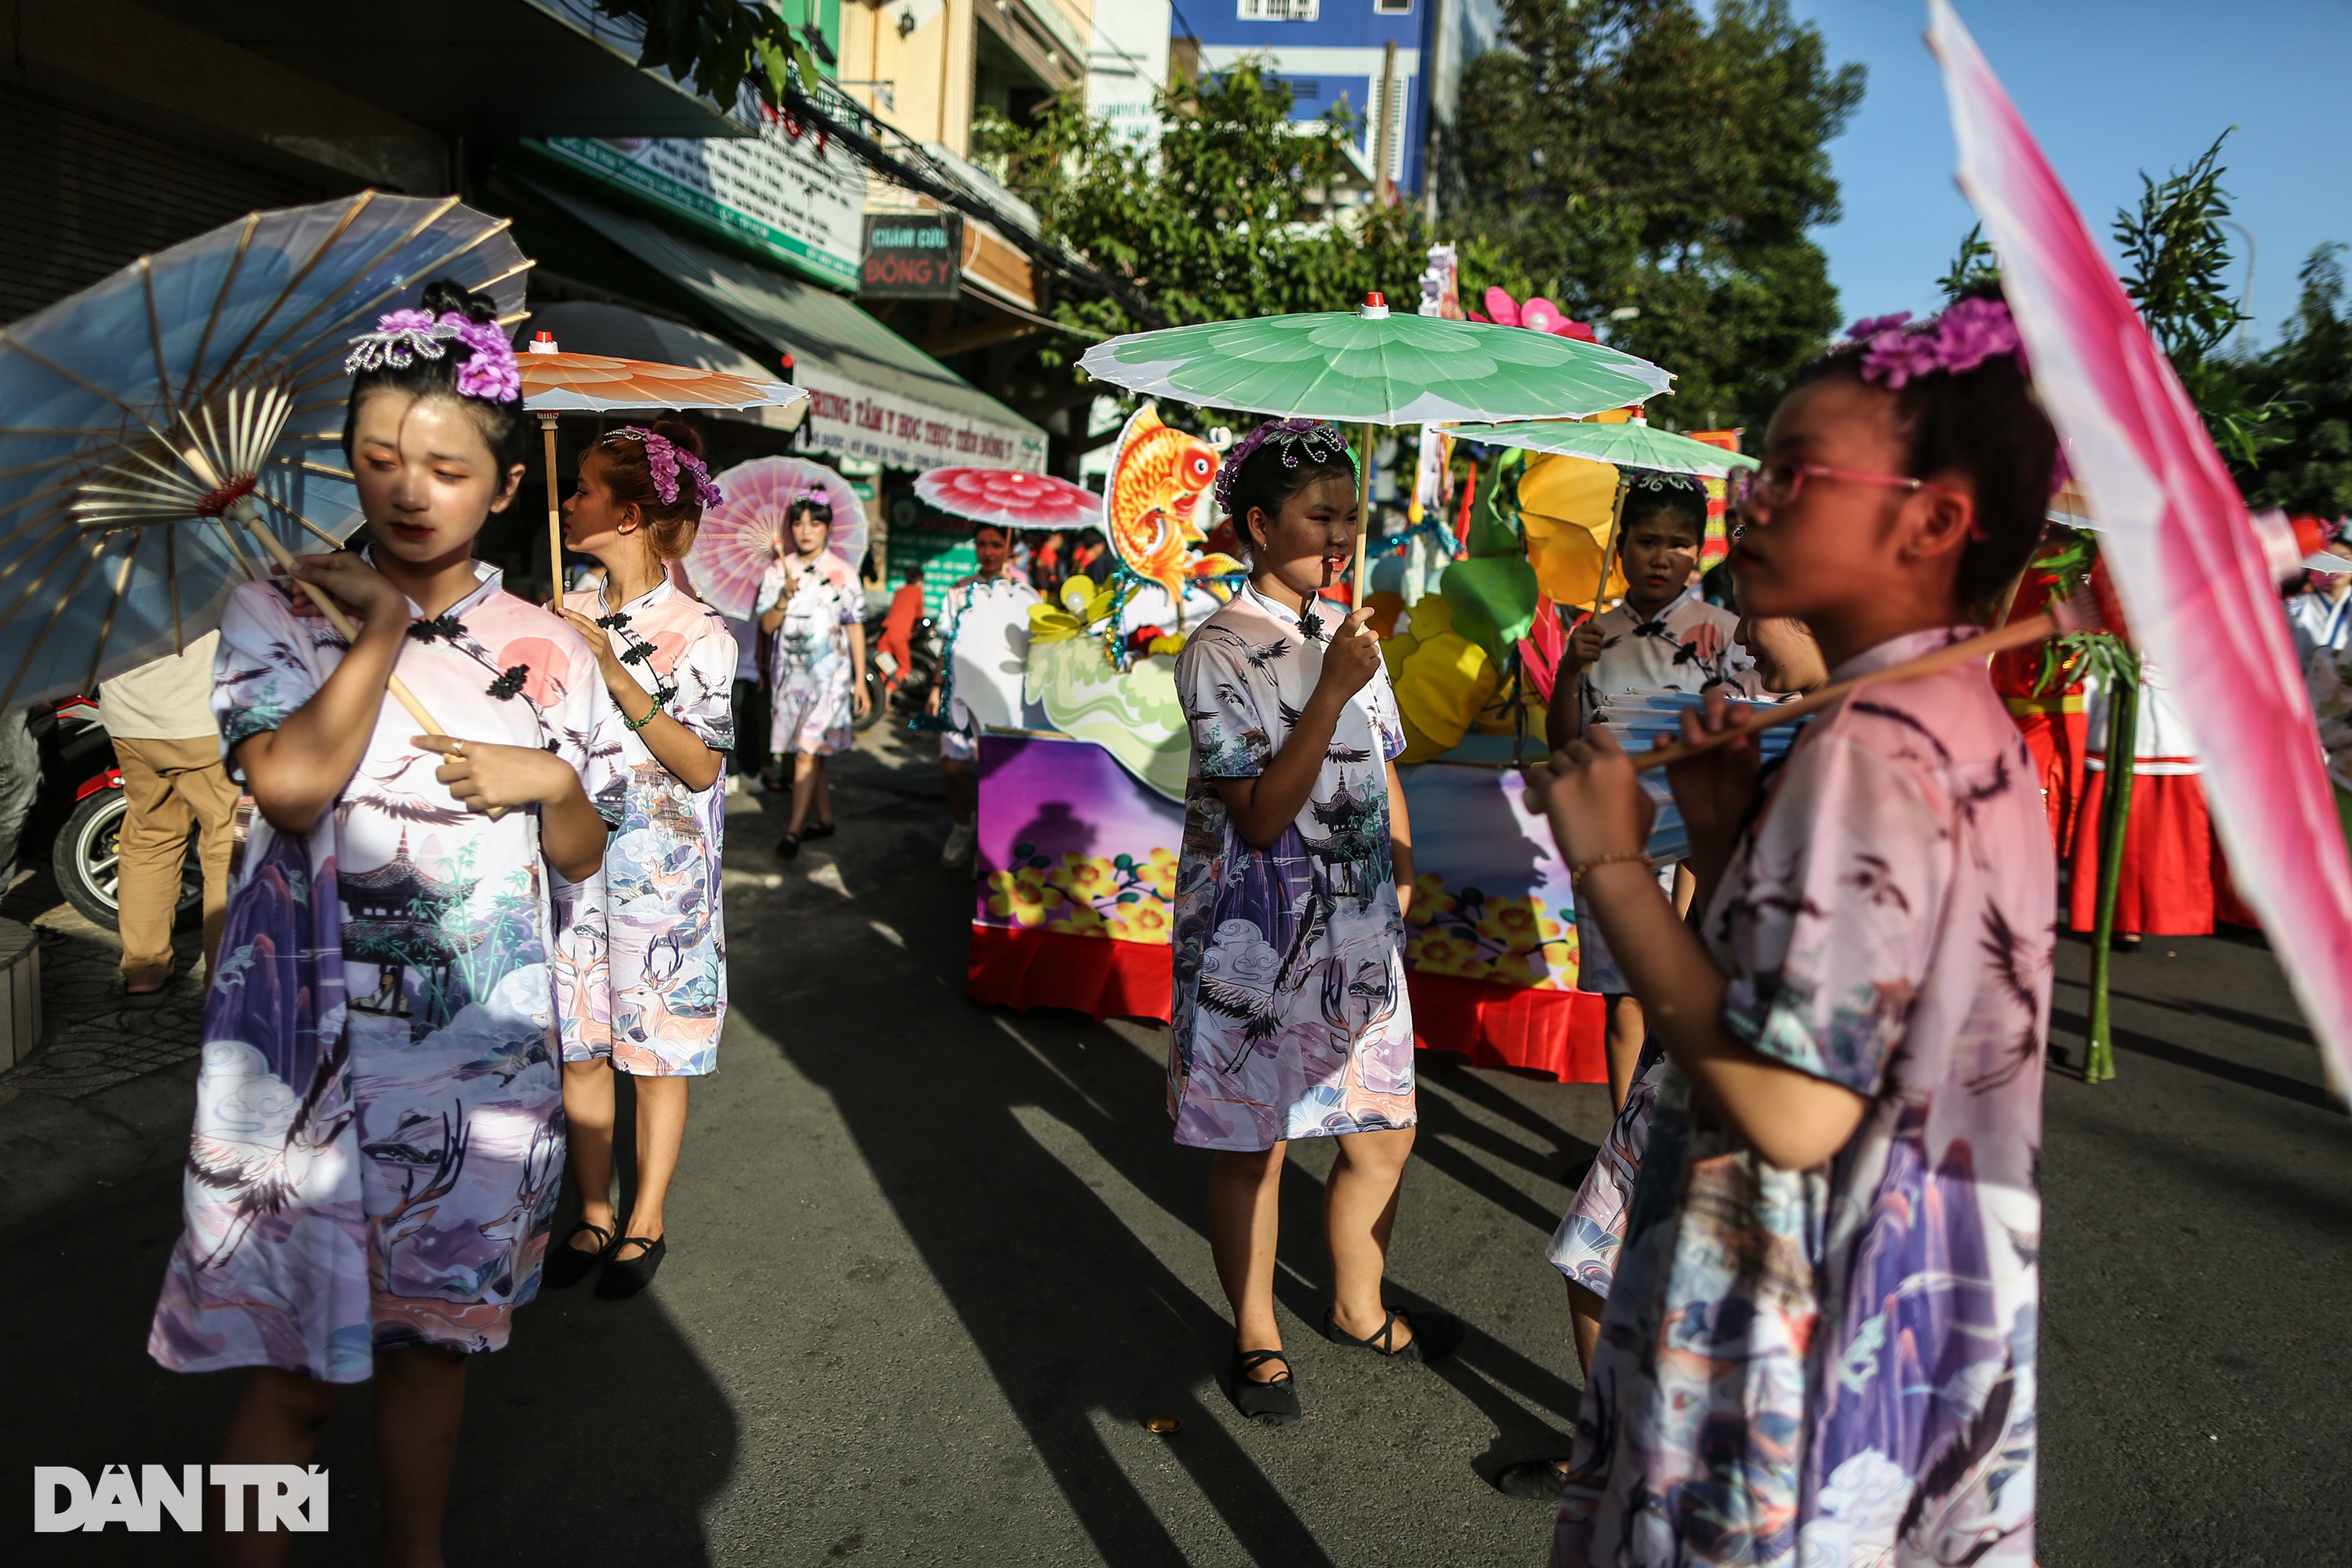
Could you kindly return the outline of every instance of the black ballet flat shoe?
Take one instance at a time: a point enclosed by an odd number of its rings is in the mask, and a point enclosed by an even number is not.
[[[1244,1416],[1265,1425],[1283,1426],[1301,1420],[1303,1412],[1286,1357],[1277,1349],[1236,1352],[1233,1372],[1233,1403]],[[1268,1362],[1279,1362],[1286,1370],[1281,1377],[1263,1382],[1252,1379],[1247,1373]]]
[[[651,1283],[666,1254],[666,1238],[625,1237],[614,1245],[615,1253],[620,1247],[635,1244],[645,1249],[634,1258],[611,1258],[593,1289],[599,1299],[620,1300],[634,1296]]]
[[[1508,1497],[1558,1504],[1566,1480],[1559,1466],[1565,1461],[1546,1458],[1519,1460],[1507,1466],[1496,1473],[1493,1483],[1496,1490]]]
[[[836,830],[836,825],[831,821],[824,821],[804,826],[800,837],[803,841],[825,838],[835,836]]]
[[[577,1283],[609,1258],[617,1241],[613,1231],[581,1219],[557,1246],[551,1247],[542,1264],[541,1289],[565,1289]],[[598,1247],[591,1252],[570,1246],[571,1239],[584,1230],[601,1238]]]
[[[802,836],[786,830],[776,844],[775,853],[782,858],[789,859],[796,858],[801,847]]]
[[[1388,1359],[1416,1363],[1430,1363],[1442,1359],[1458,1346],[1463,1334],[1459,1321],[1445,1313],[1433,1311],[1415,1315],[1391,1310],[1387,1314],[1382,1329],[1373,1337],[1360,1339],[1342,1330],[1328,1311],[1321,1326],[1322,1334],[1332,1342],[1350,1348],[1362,1348]],[[1412,1329],[1413,1339],[1401,1346],[1394,1343],[1396,1327],[1401,1318]]]

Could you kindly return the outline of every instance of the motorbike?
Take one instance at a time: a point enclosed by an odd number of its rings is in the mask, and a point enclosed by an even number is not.
[[[67,901],[87,920],[110,931],[119,918],[120,836],[128,809],[122,777],[94,699],[77,695],[33,707],[27,723],[40,756],[40,787],[19,843],[26,847],[50,844],[50,868]],[[203,873],[197,841],[192,833],[184,864],[174,928],[190,929],[202,921]]]

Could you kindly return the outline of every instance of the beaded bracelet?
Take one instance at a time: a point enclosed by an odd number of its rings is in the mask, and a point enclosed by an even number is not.
[[[630,719],[624,715],[625,722],[627,729],[633,731],[642,730],[662,713],[663,710],[657,700],[642,719]]]
[[[1591,858],[1574,866],[1570,871],[1571,890],[1580,889],[1582,883],[1590,871],[1601,866],[1612,863],[1640,861],[1647,868],[1651,859],[1645,852],[1637,850],[1610,853]]]

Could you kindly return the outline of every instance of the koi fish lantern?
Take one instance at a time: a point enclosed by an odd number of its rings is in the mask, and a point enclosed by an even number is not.
[[[1243,565],[1227,555],[1195,552],[1206,538],[1203,513],[1220,464],[1217,451],[1207,441],[1161,422],[1154,404],[1145,403],[1129,417],[1114,451],[1106,493],[1105,523],[1107,539],[1118,563],[1136,576],[1159,585],[1168,595],[1181,625],[1186,587],[1193,580],[1241,571]]]

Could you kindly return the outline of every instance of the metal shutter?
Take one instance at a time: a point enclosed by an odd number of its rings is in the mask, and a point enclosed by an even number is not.
[[[15,92],[0,99],[0,321],[12,321],[98,280],[135,259],[258,209],[301,205],[358,188],[357,183],[323,169],[318,184],[246,166],[206,152],[92,116],[56,101]]]

